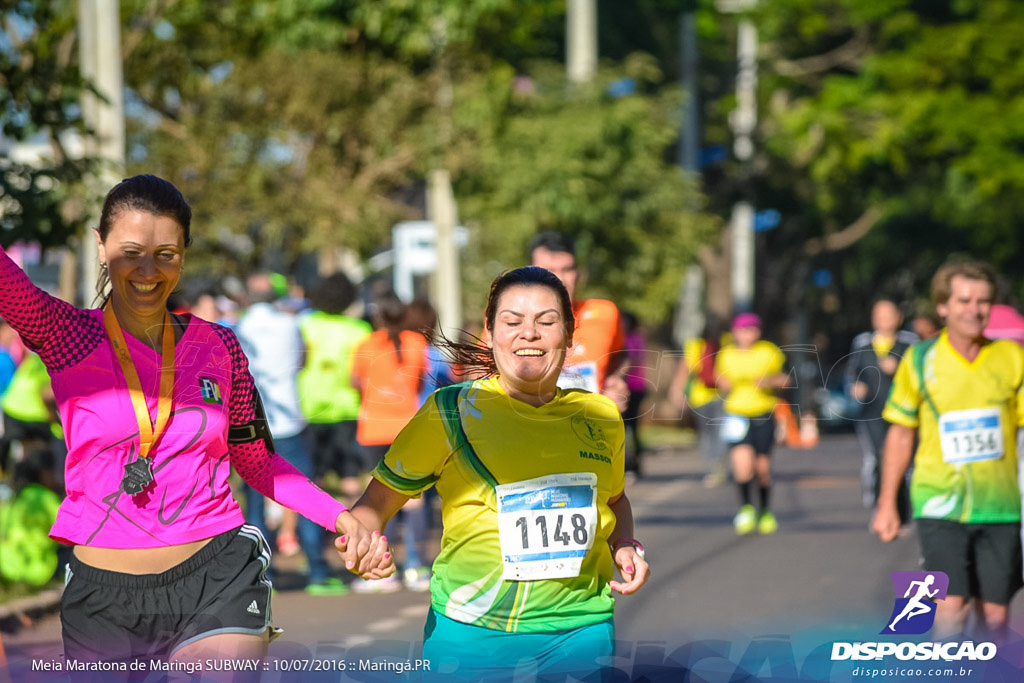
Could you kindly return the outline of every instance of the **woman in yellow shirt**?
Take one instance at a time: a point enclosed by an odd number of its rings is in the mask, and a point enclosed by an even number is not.
[[[741,313],[734,318],[732,328],[734,345],[723,349],[718,354],[715,367],[716,385],[725,396],[722,438],[729,444],[734,478],[739,490],[741,506],[733,521],[738,534],[747,534],[756,530],[764,535],[777,531],[777,522],[770,509],[771,467],[770,457],[775,437],[775,423],[773,415],[777,400],[773,392],[786,386],[789,377],[783,372],[785,357],[777,345],[761,339],[761,320],[755,313]],[[759,511],[755,510],[752,497],[755,476],[759,487]]]

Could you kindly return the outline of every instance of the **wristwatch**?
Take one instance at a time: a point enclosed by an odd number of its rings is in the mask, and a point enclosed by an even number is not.
[[[645,551],[643,545],[637,540],[633,538],[620,538],[611,545],[612,554],[619,548],[626,545],[632,546],[641,559],[645,559]]]

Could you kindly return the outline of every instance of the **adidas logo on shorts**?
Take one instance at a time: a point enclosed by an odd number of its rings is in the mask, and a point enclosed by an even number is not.
[[[254,614],[260,614],[260,611],[255,600],[253,600],[247,608],[247,612]]]

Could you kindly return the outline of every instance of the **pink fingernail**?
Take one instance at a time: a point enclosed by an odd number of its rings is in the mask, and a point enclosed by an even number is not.
[[[347,540],[347,536],[343,535],[339,537],[339,541],[342,543],[347,543],[348,539]]]
[[[384,555],[384,559],[387,560],[388,560],[391,558],[391,554],[389,553],[385,553]]]
[[[387,543],[387,539],[386,536],[381,536],[381,542],[385,543],[385,544]]]
[[[630,566],[625,568],[625,571],[630,572],[634,571],[634,567]]]

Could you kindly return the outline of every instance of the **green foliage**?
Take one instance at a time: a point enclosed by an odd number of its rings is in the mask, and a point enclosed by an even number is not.
[[[120,3],[126,96],[128,171],[164,175],[182,189],[194,207],[196,241],[189,258],[190,272],[243,273],[272,257],[292,262],[303,252],[344,247],[363,257],[388,247],[393,223],[422,216],[424,179],[434,167],[450,170],[463,223],[474,227],[473,255],[465,269],[468,297],[481,296],[495,270],[523,263],[525,244],[537,229],[562,229],[577,235],[591,271],[590,292],[611,295],[654,323],[671,308],[682,270],[712,228],[693,180],[684,178],[672,163],[680,99],[654,58],[631,54],[658,35],[663,43],[672,32],[656,21],[634,21],[610,40],[615,53],[589,87],[567,89],[561,58],[565,5],[563,0],[154,0],[124,0]],[[77,127],[78,82],[74,2],[53,0],[17,4],[31,35],[0,53],[4,68],[2,122],[14,138]],[[69,208],[89,206],[69,182],[89,168],[64,156],[45,169],[6,166],[2,238],[32,235],[51,245],[65,242],[81,225]],[[643,17],[674,16],[686,3],[643,0]],[[607,94],[606,86],[627,76],[636,84],[635,93],[615,99]],[[602,10],[602,21],[615,23],[618,15]]]
[[[538,69],[532,82],[519,81],[521,91],[504,102],[509,114],[491,118],[495,127],[481,143],[474,165],[463,170],[455,185],[462,213],[478,226],[478,251],[468,273],[478,293],[498,270],[524,264],[529,239],[539,230],[562,230],[577,237],[580,261],[589,272],[588,294],[609,296],[649,320],[661,320],[677,298],[680,274],[693,259],[696,248],[709,239],[713,221],[695,211],[700,201],[696,188],[664,156],[674,142],[679,94],[670,89],[657,96],[607,97],[603,85],[627,74],[636,79],[638,92],[657,82],[660,75],[650,58],[637,56],[627,61],[621,72],[602,73],[602,80],[584,91],[566,98],[561,72],[550,66]]]
[[[964,249],[1012,273],[1022,245],[1016,226],[1024,219],[1024,161],[1020,155],[1024,147],[1024,47],[1018,38],[1024,28],[1024,6],[1011,1],[910,3],[904,0],[861,2],[854,0],[763,0],[758,6],[757,18],[766,58],[762,75],[764,110],[765,154],[761,186],[789,193],[801,203],[807,230],[792,247],[800,249],[807,238],[835,233],[871,207],[880,208],[886,217],[863,239],[847,249],[845,257],[861,264],[846,271],[857,274],[849,284],[869,295],[900,272],[901,293],[909,299],[922,290],[942,254]]]
[[[708,230],[709,221],[699,218],[700,195],[667,160],[674,147],[679,95],[663,85],[661,72],[650,58],[635,57],[602,73],[591,89],[567,96],[563,66],[544,62],[513,67],[499,55],[522,55],[536,40],[531,31],[564,12],[564,3],[548,0],[523,3],[506,0],[407,2],[205,2],[182,0],[155,11],[147,2],[126,3],[126,81],[139,100],[131,122],[132,170],[162,173],[179,185],[193,203],[199,228],[189,266],[226,270],[251,268],[270,251],[282,251],[292,260],[303,250],[348,247],[364,257],[388,245],[393,223],[421,216],[417,202],[428,172],[439,164],[451,170],[463,222],[475,227],[473,253],[465,267],[467,297],[482,296],[497,269],[521,264],[526,240],[539,228],[565,229],[591,242],[592,281],[651,320],[661,319],[674,301],[681,271]],[[255,251],[233,254],[242,264],[216,267],[231,234],[255,237]],[[604,94],[604,86],[627,75],[638,83],[637,94],[616,100]],[[516,91],[531,82],[533,94]]]
[[[33,142],[40,151],[38,160],[15,157],[5,150],[0,157],[0,242],[7,245],[19,240],[37,240],[45,247],[62,246],[81,230],[85,222],[84,209],[88,204],[81,182],[93,166],[89,161],[73,158],[65,147],[84,131],[77,104],[82,85],[75,65],[74,8],[69,0],[48,2],[17,2],[0,17],[4,25],[4,35],[0,45],[0,126],[9,143]]]

